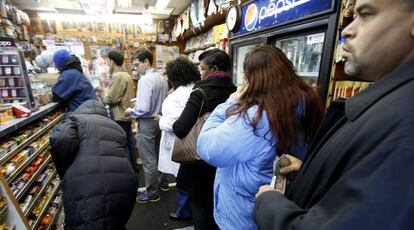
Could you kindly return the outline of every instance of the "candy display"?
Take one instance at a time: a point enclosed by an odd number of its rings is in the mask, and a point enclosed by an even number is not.
[[[53,223],[62,207],[60,185],[60,180],[58,176],[54,165],[52,161],[48,143],[54,124],[59,120],[60,111],[50,113],[43,118],[23,128],[16,133],[9,136],[0,142],[0,169],[6,180],[8,189],[18,202],[18,207],[29,222],[33,224],[33,229],[47,229]],[[4,206],[3,199],[0,199],[0,212]]]

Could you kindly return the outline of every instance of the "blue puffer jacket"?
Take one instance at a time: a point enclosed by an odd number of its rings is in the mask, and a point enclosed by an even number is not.
[[[217,167],[214,190],[214,214],[215,220],[219,227],[226,230],[257,229],[252,213],[255,200],[255,195],[261,185],[270,184],[273,173],[273,163],[276,158],[276,149],[277,139],[273,137],[268,119],[266,113],[264,112],[254,132],[251,123],[256,114],[258,107],[254,106],[247,110],[247,116],[240,116],[236,115],[227,117],[226,110],[237,101],[229,99],[226,102],[220,105],[215,109],[206,122],[198,138],[197,149],[199,155],[203,160],[212,165]],[[298,157],[302,158],[306,150],[304,145],[294,150]]]

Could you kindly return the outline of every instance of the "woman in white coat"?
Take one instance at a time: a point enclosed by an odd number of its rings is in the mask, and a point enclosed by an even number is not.
[[[160,144],[158,170],[161,172],[174,175],[176,178],[180,164],[172,161],[171,157],[176,137],[172,129],[173,124],[180,116],[186,104],[196,82],[200,80],[200,74],[196,65],[186,58],[182,56],[173,61],[169,62],[166,67],[166,71],[168,79],[172,85],[174,90],[164,101],[162,105],[162,114],[159,118],[159,125],[162,132]],[[187,208],[183,206],[189,205],[187,201],[188,193],[177,188],[178,195],[179,207],[176,212],[170,213],[170,218],[175,219],[188,219],[191,215],[191,208]]]

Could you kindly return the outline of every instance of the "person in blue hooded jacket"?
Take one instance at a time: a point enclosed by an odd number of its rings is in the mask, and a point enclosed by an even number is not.
[[[56,84],[53,86],[52,91],[54,100],[57,101],[64,102],[68,108],[68,112],[72,112],[78,108],[81,104],[89,100],[97,100],[96,95],[92,85],[85,75],[83,73],[80,60],[75,56],[70,55],[69,51],[63,50],[59,50],[54,53],[53,59],[55,66],[59,71],[60,75]]]
[[[277,157],[284,153],[290,154],[291,161],[300,162],[304,159],[308,144],[319,126],[323,113],[323,108],[320,100],[315,91],[308,85],[295,73],[293,65],[279,48],[268,46],[260,46],[247,55],[243,65],[246,84],[230,96],[226,102],[218,106],[212,113],[204,125],[198,139],[197,152],[202,159],[217,168],[214,189],[214,214],[215,220],[219,227],[226,230],[257,229],[252,215],[255,199],[255,195],[261,185],[270,184],[273,173],[273,163]]]

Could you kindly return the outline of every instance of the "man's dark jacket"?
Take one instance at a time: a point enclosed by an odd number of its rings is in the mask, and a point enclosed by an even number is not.
[[[81,66],[80,60],[76,56],[72,56],[70,59],[61,70],[61,73],[56,84],[52,87],[53,96],[54,100],[64,102],[67,106],[69,112],[73,112],[83,103],[89,100],[97,100],[96,95],[93,87],[89,80],[83,73]]]
[[[138,185],[138,179],[126,154],[126,134],[120,126],[106,116],[106,112],[102,104],[93,99],[84,103],[73,113],[66,118],[62,124],[56,127],[50,139],[52,147],[52,157],[59,175],[63,180],[63,199],[65,214],[65,229],[86,229],[99,229],[116,230],[123,229],[127,222],[134,206]]]
[[[361,93],[346,101],[332,104],[330,109],[311,147],[310,151],[298,176],[288,189],[286,197],[276,192],[266,192],[259,197],[255,206],[254,215],[260,229],[333,229],[337,230],[362,229],[414,229],[414,185],[413,181],[414,171],[414,61],[397,69],[376,82]]]

